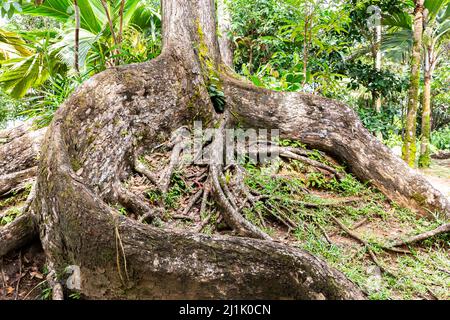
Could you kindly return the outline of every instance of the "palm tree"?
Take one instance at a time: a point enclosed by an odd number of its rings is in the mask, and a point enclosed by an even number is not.
[[[431,87],[433,74],[435,69],[441,58],[450,39],[450,0],[436,0],[432,2],[428,1],[424,24],[424,84],[423,101],[422,124],[422,134],[419,163],[419,167],[429,167],[431,162],[430,151],[431,125]]]
[[[406,129],[403,147],[402,150],[402,157],[409,166],[414,167],[416,158],[416,120],[419,101],[420,66],[421,62],[421,52],[423,29],[423,22],[424,0],[414,0],[415,4],[413,30],[413,42],[411,60],[411,68],[410,87],[408,97],[408,108],[406,124]]]
[[[10,38],[13,37],[17,42],[16,46],[17,50],[16,54],[11,53],[5,57],[6,59],[0,62],[3,70],[0,76],[0,83],[5,90],[14,98],[20,98],[24,96],[30,87],[37,87],[43,84],[50,76],[52,72],[61,72],[65,70],[64,66],[59,59],[56,58],[56,53],[49,50],[52,43],[52,39],[56,36],[55,32],[48,31],[47,33],[31,32],[26,33],[26,37],[34,41],[24,41],[25,34],[20,34],[2,30],[1,29],[0,34],[8,34]],[[3,42],[0,48],[6,44]]]
[[[78,4],[78,0],[73,0],[74,4],[75,12],[75,48],[74,67],[78,75],[80,71],[79,66],[79,46],[80,26],[81,25],[80,18],[80,10]]]
[[[95,73],[104,69],[106,64],[113,55],[116,60],[118,55],[115,34],[117,27],[122,43],[124,27],[143,32],[154,31],[156,25],[160,24],[161,16],[143,0],[114,0],[107,3],[103,0],[46,0],[40,5],[24,2],[18,14],[51,18],[64,24],[63,29],[58,31],[24,32],[20,34],[8,33],[4,30],[0,31],[0,56],[2,67],[2,71],[0,75],[0,84],[13,96],[19,98],[24,96],[30,88],[40,86],[51,76],[55,76],[51,70],[65,71],[61,68],[56,69],[51,66],[64,64],[69,68],[76,71],[82,70],[86,73]],[[1,53],[15,51],[14,55],[6,55]],[[27,37],[27,42],[22,38]],[[113,35],[115,39],[111,41]]]
[[[433,73],[442,58],[450,39],[450,0],[425,0],[423,4],[423,20],[421,24],[421,59],[423,67],[424,81],[422,108],[422,131],[419,166],[427,168],[430,164],[430,147],[431,125],[431,86],[433,77]],[[384,20],[384,24],[393,28],[394,32],[386,36],[382,46],[384,50],[392,54],[405,57],[412,51],[414,34],[411,16],[404,12],[388,16]],[[413,164],[412,159],[415,158],[415,132],[416,114],[408,112],[407,127],[407,131],[404,148],[410,148],[410,153],[408,154],[408,163]],[[414,139],[413,137],[407,133],[414,133]],[[420,22],[415,20],[419,28]],[[413,111],[410,107],[408,111]]]

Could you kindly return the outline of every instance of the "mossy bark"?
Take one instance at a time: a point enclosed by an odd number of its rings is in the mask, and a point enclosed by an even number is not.
[[[430,167],[431,163],[431,152],[430,148],[431,138],[431,99],[431,95],[433,75],[439,56],[437,55],[434,46],[437,44],[429,37],[427,37],[427,43],[425,48],[424,75],[423,105],[422,118],[422,130],[421,145],[419,162],[419,166],[425,168]],[[430,31],[428,28],[427,30],[428,34]]]
[[[411,70],[410,85],[408,97],[408,106],[406,120],[404,142],[403,141],[402,156],[403,160],[411,167],[415,167],[416,163],[416,140],[417,118],[417,113],[419,101],[419,88],[420,80],[421,58],[422,37],[423,31],[423,22],[424,0],[415,0],[414,21],[413,46],[411,60]]]
[[[425,76],[424,83],[423,101],[422,122],[421,133],[422,131],[421,144],[419,163],[419,167],[424,168],[430,167],[431,163],[430,138],[431,140],[431,80],[432,82],[431,75],[428,71]]]

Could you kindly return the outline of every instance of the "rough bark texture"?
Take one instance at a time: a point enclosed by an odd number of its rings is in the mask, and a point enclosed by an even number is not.
[[[20,126],[9,130],[0,131],[0,180],[3,175],[10,174],[25,170],[38,165],[39,161],[38,157],[43,137],[46,129],[33,130],[31,122],[26,122]]]
[[[382,191],[386,196],[402,205],[420,210],[426,209],[450,215],[450,202],[420,174],[407,166],[384,145],[365,129],[354,111],[343,104],[317,96],[299,93],[281,93],[254,87],[229,76],[224,81],[225,94],[230,100],[229,104],[239,121],[253,127],[274,128],[280,129],[283,138],[297,139],[313,148],[325,151],[341,159],[358,178],[364,181],[369,181]]]
[[[21,247],[27,244],[31,241],[36,238],[37,232],[37,226],[33,218],[30,214],[25,214],[17,218],[11,223],[5,227],[0,227],[0,257],[4,256],[11,251]]]
[[[411,71],[410,86],[408,100],[408,106],[406,124],[406,128],[402,153],[402,157],[411,167],[415,167],[416,163],[416,122],[419,99],[419,88],[420,78],[421,56],[422,38],[423,30],[423,22],[424,0],[415,0],[413,42],[413,46],[411,60]]]
[[[280,128],[283,136],[299,140],[315,148],[332,153],[348,163],[352,171],[361,179],[369,179],[391,198],[413,207],[423,207],[448,213],[450,209],[448,201],[365,130],[353,111],[342,104],[315,96],[292,93],[277,93],[257,88],[237,80],[223,71],[215,27],[214,2],[210,0],[166,0],[162,2],[164,50],[159,58],[147,63],[113,68],[93,77],[79,88],[58,111],[46,134],[41,153],[35,197],[29,213],[24,215],[27,221],[36,221],[50,267],[63,279],[66,266],[75,265],[81,268],[81,292],[85,298],[190,298],[364,299],[364,294],[341,273],[329,267],[326,263],[304,251],[271,241],[232,237],[212,237],[191,233],[183,233],[152,227],[120,215],[113,207],[124,202],[123,183],[133,172],[137,156],[167,140],[171,132],[198,119],[210,123],[219,119],[213,108],[206,86],[213,72],[222,78],[220,85],[227,99],[227,111],[235,115],[240,123],[257,128]],[[19,171],[37,164],[26,157],[27,161],[19,161]],[[13,145],[14,140],[0,147],[0,154]],[[32,222],[24,234],[33,234],[34,226]],[[1,174],[13,173],[7,168]],[[133,205],[134,210],[147,210]]]
[[[430,148],[431,128],[431,76],[429,72],[426,72],[424,81],[424,85],[422,111],[422,121],[421,132],[422,136],[421,139],[421,143],[419,163],[419,167],[426,168],[431,165],[431,152]]]

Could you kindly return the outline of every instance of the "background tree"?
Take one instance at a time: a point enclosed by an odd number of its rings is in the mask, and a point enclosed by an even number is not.
[[[411,65],[411,75],[408,99],[408,107],[407,112],[405,134],[404,143],[402,151],[402,157],[409,166],[414,167],[416,162],[416,129],[417,123],[416,119],[419,102],[419,91],[420,79],[422,39],[423,31],[423,22],[424,0],[415,0],[414,16],[413,21],[413,42],[410,67]]]
[[[423,91],[421,129],[421,143],[419,163],[419,167],[429,167],[430,163],[430,151],[431,115],[431,91],[434,71],[444,56],[449,42],[449,34],[450,30],[449,19],[449,1],[430,1],[426,0],[424,3],[424,21],[423,44],[422,56],[423,74]],[[394,29],[394,32],[388,35],[384,44],[385,50],[399,54],[408,55],[412,48],[413,38],[412,25],[412,21],[406,12],[399,12],[389,16],[385,20],[385,24]]]

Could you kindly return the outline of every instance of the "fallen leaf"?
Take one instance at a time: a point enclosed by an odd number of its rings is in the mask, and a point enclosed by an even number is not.
[[[39,272],[35,271],[31,272],[30,273],[31,277],[34,278],[43,279],[44,277],[44,275]]]

